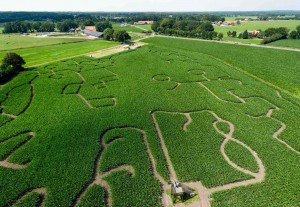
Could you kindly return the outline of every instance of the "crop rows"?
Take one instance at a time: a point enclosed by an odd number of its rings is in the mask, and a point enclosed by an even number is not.
[[[0,166],[1,185],[0,207],[19,203],[30,206],[40,203],[45,206],[155,206],[166,205],[166,190],[170,187],[169,183],[175,179],[190,183],[200,193],[207,193],[207,197],[194,202],[207,202],[212,206],[288,206],[299,205],[299,180],[300,144],[299,140],[300,130],[298,126],[300,107],[300,101],[282,90],[270,86],[240,71],[243,69],[234,67],[235,59],[230,63],[202,53],[197,45],[190,45],[189,41],[172,40],[173,44],[168,44],[170,39],[155,39],[146,41],[150,44],[137,50],[99,59],[84,57],[45,65],[20,74],[0,89],[1,112],[0,117],[0,159],[16,165],[23,165],[23,169],[14,169],[8,166]],[[204,42],[202,50],[208,50]],[[233,50],[244,51],[235,46]],[[187,50],[185,44],[191,46]]]

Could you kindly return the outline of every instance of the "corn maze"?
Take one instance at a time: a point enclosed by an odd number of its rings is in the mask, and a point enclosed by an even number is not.
[[[300,101],[287,93],[264,83],[242,72],[230,64],[210,55],[170,47],[166,48],[149,41],[150,44],[134,51],[130,51],[99,59],[81,57],[41,66],[22,73],[0,88],[0,176],[0,206],[71,206],[75,207],[94,206],[119,207],[130,206],[197,206],[202,207],[221,206],[300,206],[300,175],[299,171],[300,157],[300,132],[299,123]],[[174,181],[179,181],[196,190],[198,198],[187,204],[173,203],[167,192]]]

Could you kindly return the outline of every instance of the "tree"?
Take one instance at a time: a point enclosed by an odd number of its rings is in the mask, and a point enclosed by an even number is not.
[[[300,25],[296,27],[296,30],[300,36]]]
[[[237,23],[238,26],[242,25],[241,24],[240,20],[238,20]]]
[[[114,30],[110,28],[106,28],[108,29],[105,29],[103,33],[103,37],[104,39],[110,41],[108,40],[113,40],[114,36]]]
[[[75,29],[79,26],[78,25],[75,21],[69,19],[62,22],[59,22],[57,25],[57,29],[62,32],[67,32],[71,29]]]
[[[245,30],[242,35],[242,38],[245,39],[249,39],[249,34],[247,30]]]
[[[233,31],[231,35],[232,37],[236,37],[237,36],[237,32],[235,31]]]
[[[131,36],[124,30],[115,30],[113,34],[113,37],[115,41],[121,42],[125,42],[126,40],[130,40],[131,38]]]
[[[159,30],[160,25],[158,21],[156,21],[152,24],[151,28],[154,32],[158,32]]]
[[[218,35],[218,39],[221,40],[222,40],[224,36],[223,33],[219,33]]]
[[[205,22],[200,25],[200,30],[205,31],[214,31],[214,28],[211,22]]]
[[[112,29],[112,24],[108,21],[102,21],[104,22],[100,22],[96,24],[96,30],[100,32],[102,32],[106,29],[108,29],[106,28]]]
[[[290,29],[288,29],[284,27],[279,27],[281,28],[269,28],[265,30],[265,35],[266,37],[270,37],[276,34],[279,34],[283,37],[280,39],[284,39],[287,38],[289,30]]]
[[[291,39],[296,39],[300,38],[300,37],[297,31],[292,31],[289,36]]]
[[[15,74],[14,70],[13,70],[12,66],[2,65],[0,67],[0,83],[4,83],[6,81]]]
[[[228,37],[231,37],[232,36],[232,32],[230,31],[228,31],[227,34]]]
[[[22,69],[23,69],[23,65],[26,64],[26,63],[23,58],[19,55],[15,53],[7,53],[3,59],[2,62],[2,66],[6,68],[11,67],[12,67],[15,72],[17,72]]]
[[[165,30],[166,29],[171,29],[173,26],[175,22],[173,22],[175,21],[169,18],[165,18],[167,19],[163,19],[160,24],[160,27]]]

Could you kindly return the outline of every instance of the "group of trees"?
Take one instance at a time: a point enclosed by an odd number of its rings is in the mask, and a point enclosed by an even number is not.
[[[76,21],[69,19],[68,19],[61,22],[58,22],[56,26],[53,22],[23,22],[19,21],[13,22],[8,22],[4,24],[4,28],[3,33],[18,33],[39,32],[54,32],[56,28],[60,31],[63,32],[68,32],[71,28],[75,29],[79,27],[80,26],[83,30],[85,26],[96,26],[97,31],[103,32],[106,28],[112,28],[112,24],[108,21],[95,22],[89,19],[82,19],[82,21]]]
[[[279,27],[281,28],[269,28],[263,32],[264,37],[263,44],[267,44],[278,40],[285,39],[289,36],[289,29],[288,29],[284,27]]]
[[[230,32],[232,31],[228,31],[227,34],[228,37],[236,37],[237,36],[237,32],[235,31]]]
[[[50,22],[22,22],[18,21],[16,22],[8,22],[4,24],[4,28],[3,33],[20,33],[35,32],[33,31],[40,32],[53,32],[55,29],[55,24],[54,24]]]
[[[10,78],[17,74],[19,71],[23,70],[23,66],[25,63],[24,59],[22,57],[15,53],[7,53],[3,59],[2,61],[2,65],[0,67],[0,83],[4,83],[6,81]]]
[[[214,28],[211,22],[207,21],[203,22],[199,21],[191,21],[187,20],[179,21],[169,18],[162,19],[164,20],[154,22],[152,26],[152,30],[158,33],[168,35],[173,35],[177,36],[190,37],[206,39],[213,39],[218,37],[218,35],[218,33],[214,31]],[[219,36],[219,40],[220,39],[223,34]]]
[[[120,42],[124,42],[131,39],[131,36],[124,30],[114,30],[110,28],[106,28],[103,33],[103,37],[104,39],[109,41],[111,40]]]
[[[291,39],[300,39],[300,25],[296,27],[296,30],[291,31],[290,36]]]

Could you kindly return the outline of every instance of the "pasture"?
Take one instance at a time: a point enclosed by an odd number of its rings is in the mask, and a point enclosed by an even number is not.
[[[0,88],[0,102],[1,106],[0,123],[1,132],[0,141],[0,172],[1,182],[0,206],[22,205],[27,206],[42,205],[47,207],[62,206],[105,206],[109,207],[126,206],[166,206],[177,206],[181,204],[173,204],[168,195],[171,181],[180,181],[195,189],[200,199],[194,200],[186,206],[216,207],[281,206],[298,206],[300,198],[299,168],[300,158],[300,130],[298,122],[300,114],[300,100],[279,87],[285,87],[270,78],[272,85],[250,73],[259,69],[252,66],[258,61],[264,59],[264,74],[268,69],[275,73],[290,67],[290,62],[299,66],[299,53],[196,41],[161,38],[150,38],[143,41],[149,44],[138,49],[98,59],[82,57],[57,62],[36,67],[22,73]],[[238,56],[254,53],[241,63]],[[275,62],[271,65],[268,61],[270,55]],[[285,71],[287,80],[291,78],[289,71]],[[287,68],[279,68],[285,64]]]
[[[79,38],[60,38],[40,37],[25,36],[18,34],[0,34],[0,51],[7,50],[20,49],[25,48],[42,46],[53,45],[70,43],[75,42],[84,41],[84,39],[77,37]]]
[[[288,39],[284,39],[286,40],[281,40],[274,42],[270,43],[269,45],[277,46],[282,47],[300,48],[300,40]]]
[[[118,45],[120,43],[114,42],[110,42],[102,40],[89,40],[91,41],[75,42],[66,44],[62,44],[45,46],[27,48],[21,49],[9,50],[9,52],[15,52],[22,56],[26,62],[26,67],[44,63],[62,59],[75,56],[84,54],[92,52],[111,47]],[[4,51],[0,51],[0,59],[2,59],[8,51],[6,50]],[[68,39],[71,40],[73,39]]]
[[[141,29],[130,25],[126,26],[121,26],[121,24],[117,23],[113,23],[112,25],[114,30],[124,30],[128,32],[141,33],[142,33],[143,30]]]
[[[226,35],[228,31],[237,31],[237,33],[240,33],[245,31],[246,30],[250,31],[257,30],[262,29],[260,30],[265,30],[272,27],[274,28],[283,27],[287,27],[291,31],[296,29],[296,27],[300,25],[300,20],[274,20],[272,21],[255,21],[241,22],[241,25],[239,26],[214,26],[216,32],[223,32],[225,36],[225,33]]]
[[[296,27],[300,25],[300,20],[275,20],[271,21],[255,21],[241,22],[240,26],[237,25],[233,26],[214,26],[215,31],[219,33],[222,32],[224,35],[224,40],[233,41],[239,42],[257,44],[259,44],[263,41],[260,39],[251,39],[245,40],[237,38],[227,37],[227,32],[230,31],[237,31],[237,35],[240,33],[244,32],[245,30],[252,31],[262,29],[260,30],[265,30],[272,27],[275,28],[282,27],[286,27],[291,31],[296,29]]]

